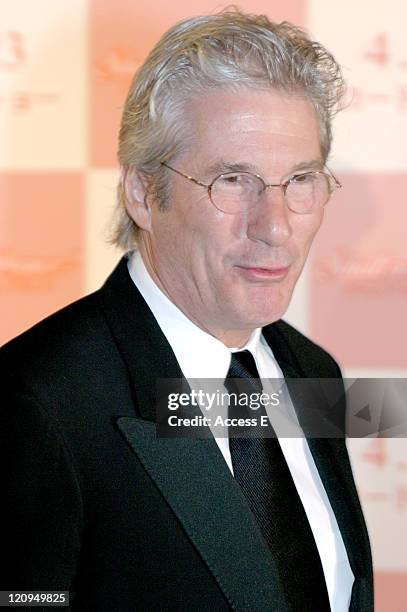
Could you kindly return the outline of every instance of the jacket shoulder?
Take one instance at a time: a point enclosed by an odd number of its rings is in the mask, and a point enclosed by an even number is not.
[[[49,316],[7,343],[0,350],[0,365],[3,372],[7,371],[14,377],[28,381],[33,381],[38,378],[42,380],[49,378],[58,371],[62,374],[65,369],[65,376],[75,368],[75,363],[79,368],[79,361],[86,362],[102,351],[111,337],[110,332],[98,303],[97,292],[84,297]]]
[[[265,336],[269,339],[272,349],[277,349],[287,360],[289,359],[296,365],[298,370],[303,373],[303,377],[318,378],[325,378],[342,376],[339,366],[331,354],[284,320],[280,320],[275,323],[265,328]]]
[[[0,355],[3,357],[10,357],[16,352],[23,352],[31,347],[41,351],[43,347],[47,345],[49,341],[63,337],[64,341],[71,336],[73,340],[78,333],[86,333],[87,328],[93,327],[95,321],[100,315],[95,297],[97,292],[86,296],[66,306],[43,319],[28,329],[9,341],[0,348]]]
[[[127,260],[124,256],[100,289],[72,303],[47,317],[3,346],[0,350],[0,364],[7,365],[16,358],[20,364],[28,362],[38,362],[43,366],[51,363],[55,359],[60,362],[69,357],[78,360],[79,356],[86,361],[87,355],[95,353],[105,341],[112,346],[112,337],[106,317],[101,306],[102,294],[109,300],[115,300],[115,292],[122,292],[129,280],[127,269]]]

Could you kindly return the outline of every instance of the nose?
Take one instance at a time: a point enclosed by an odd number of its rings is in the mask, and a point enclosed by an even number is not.
[[[253,240],[265,243],[271,246],[283,246],[292,234],[292,228],[290,222],[290,212],[286,204],[282,186],[268,186],[263,192],[258,204],[250,210],[247,232],[248,237]]]

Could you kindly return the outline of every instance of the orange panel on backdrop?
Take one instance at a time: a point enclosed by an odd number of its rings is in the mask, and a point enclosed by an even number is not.
[[[403,572],[375,572],[375,608],[376,612],[400,612],[406,609],[407,591],[407,573]]]
[[[326,347],[346,366],[400,368],[407,367],[407,329],[405,322],[407,287],[407,245],[405,237],[405,229],[407,225],[407,210],[405,206],[405,176],[401,174],[355,174],[341,175],[343,188],[328,205],[323,226],[314,246],[310,282],[310,315],[311,337]]]
[[[27,328],[43,317],[77,298],[83,290],[82,270],[83,266],[83,176],[77,173],[69,174],[29,174],[12,173],[0,175],[1,214],[0,233],[0,286],[2,295],[0,315],[0,343],[4,342]]]
[[[166,0],[155,0],[147,5],[133,0],[121,0],[119,4],[114,0],[89,0],[90,70],[90,165],[95,166],[114,166],[116,162],[117,136],[123,104],[132,76],[163,32],[180,20],[196,15],[214,12],[227,5],[208,0],[180,1],[173,3]],[[292,0],[288,3],[272,2],[265,0],[252,0],[239,3],[240,8],[253,13],[265,13],[275,21],[290,20],[299,25],[305,25],[305,15],[306,0]]]

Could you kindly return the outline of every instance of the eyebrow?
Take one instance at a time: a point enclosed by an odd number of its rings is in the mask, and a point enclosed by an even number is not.
[[[250,173],[261,175],[258,168],[252,164],[247,162],[228,162],[224,160],[217,160],[208,167],[207,172],[207,177],[232,172],[252,172]],[[292,167],[288,173],[284,176],[288,176],[300,170],[311,169],[320,169],[324,167],[323,159],[313,159],[313,160],[301,162]]]
[[[231,172],[249,172],[256,173],[258,169],[253,165],[249,163],[228,162],[224,160],[217,160],[208,167],[207,171],[208,175],[221,174]]]

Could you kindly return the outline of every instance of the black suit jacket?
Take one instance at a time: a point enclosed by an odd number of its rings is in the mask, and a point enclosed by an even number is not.
[[[55,314],[5,346],[1,351],[3,408],[1,412],[2,498],[2,556],[7,562],[6,572],[0,572],[1,590],[70,590],[72,610],[128,611],[133,610],[212,610],[289,611],[272,555],[258,531],[239,486],[235,482],[214,439],[159,439],[155,432],[155,378],[183,376],[171,349],[145,302],[131,281],[124,258],[102,289]],[[372,571],[368,537],[343,439],[311,439],[309,445],[337,519],[355,578],[350,610],[361,612],[372,611]],[[338,367],[329,355],[282,320],[265,328],[264,334],[286,376],[338,377]]]

